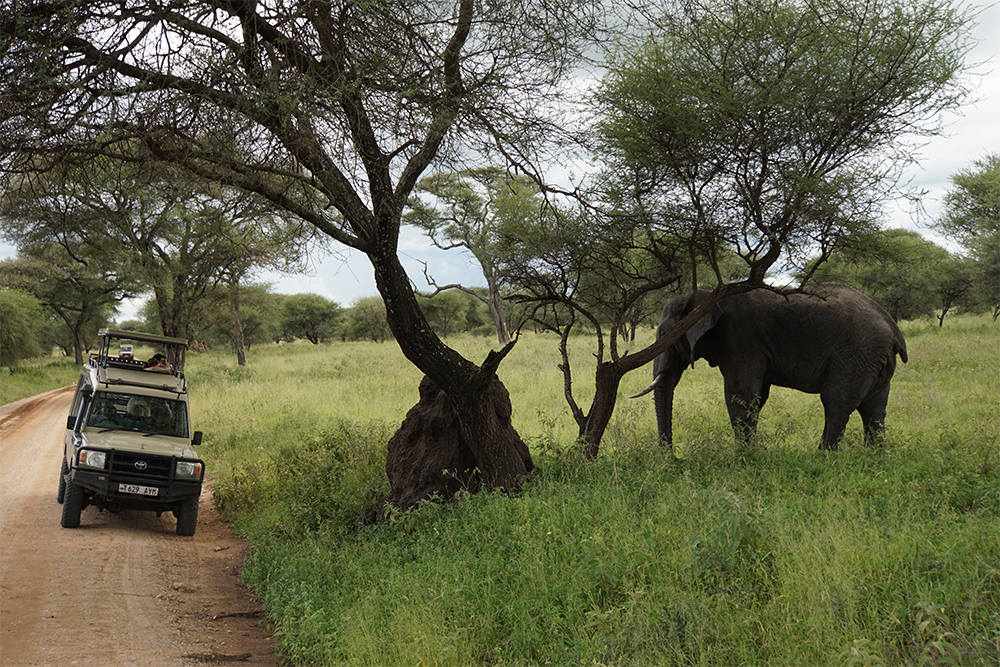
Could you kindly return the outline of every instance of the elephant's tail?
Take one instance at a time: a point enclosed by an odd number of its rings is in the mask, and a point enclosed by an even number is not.
[[[901,332],[897,327],[895,331],[895,339],[893,349],[894,354],[898,354],[903,363],[907,363],[908,359],[905,340]]]

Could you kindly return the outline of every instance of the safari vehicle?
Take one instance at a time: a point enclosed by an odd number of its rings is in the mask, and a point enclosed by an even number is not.
[[[93,505],[113,513],[126,509],[155,511],[158,516],[169,510],[177,517],[177,535],[194,535],[205,466],[191,447],[201,443],[202,432],[191,432],[186,378],[183,372],[186,344],[184,339],[112,329],[100,329],[101,347],[82,367],[66,426],[63,460],[57,499],[62,505],[61,525],[66,528],[79,527],[83,508]],[[133,359],[133,345],[137,349],[149,347],[156,351],[159,364]]]

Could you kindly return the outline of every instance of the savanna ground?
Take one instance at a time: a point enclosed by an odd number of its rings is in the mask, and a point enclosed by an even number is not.
[[[217,506],[253,547],[243,575],[268,611],[280,651],[295,665],[1000,665],[1000,429],[997,360],[1000,356],[1000,329],[987,316],[949,318],[942,330],[925,321],[904,324],[911,363],[898,365],[890,397],[885,448],[866,448],[856,415],[839,452],[816,451],[823,420],[818,397],[775,389],[762,415],[759,443],[736,452],[724,407],[720,375],[702,362],[684,376],[675,402],[675,435],[681,460],[673,463],[657,445],[651,400],[624,398],[648,382],[649,371],[633,373],[623,383],[619,405],[597,461],[583,461],[573,443],[576,430],[564,402],[554,337],[526,335],[499,370],[513,402],[515,423],[541,470],[516,495],[482,494],[447,504],[428,503],[373,526],[361,526],[362,512],[388,491],[384,468],[386,442],[417,397],[418,373],[392,344],[283,345],[254,348],[244,369],[223,353],[188,356],[195,426],[207,433],[202,452],[212,472]],[[592,361],[589,338],[574,340],[578,401],[588,406]],[[459,338],[448,341],[472,359],[482,359],[493,344],[489,339]]]

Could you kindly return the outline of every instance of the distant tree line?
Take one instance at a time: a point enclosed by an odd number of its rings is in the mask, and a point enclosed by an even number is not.
[[[449,183],[451,197],[482,218],[475,234],[452,224],[447,237],[457,246],[474,247],[490,287],[436,286],[433,292],[417,293],[420,306],[437,336],[466,333],[503,338],[512,330],[608,333],[612,348],[619,342],[627,346],[640,326],[655,325],[664,287],[654,281],[657,262],[642,263],[643,251],[626,243],[587,245],[587,220],[578,214],[546,205],[539,190],[518,179],[506,188],[503,175],[489,171],[491,198],[477,196],[463,174],[435,182],[436,194],[452,208],[447,216],[415,198],[412,223],[440,235],[442,221],[461,219],[441,183]],[[1000,155],[989,155],[953,176],[944,211],[932,228],[959,248],[953,253],[913,230],[895,229],[863,235],[830,253],[821,264],[815,258],[794,275],[797,280],[837,282],[855,287],[881,303],[897,321],[934,316],[942,327],[948,313],[991,311],[995,320],[1000,310]],[[114,324],[122,297],[143,289],[140,281],[127,284],[120,276],[120,264],[86,261],[87,252],[61,244],[27,243],[16,258],[0,261],[0,366],[56,350],[81,362],[95,344],[98,328]],[[313,344],[363,340],[382,342],[391,337],[380,295],[359,298],[346,307],[317,294],[276,295],[268,285],[216,280],[191,298],[184,325],[190,340],[238,351],[262,344],[306,340]],[[721,270],[723,280],[733,282],[746,278],[746,263],[720,248],[712,260],[696,263],[690,275],[667,275],[669,284],[713,286]],[[117,323],[127,329],[161,333],[164,329],[160,304],[174,302],[156,297],[155,289],[135,321]],[[637,275],[620,284],[614,281],[632,270],[654,287],[629,299]],[[531,243],[517,246],[504,241],[513,235],[531,235]],[[489,216],[483,212],[498,208],[501,200],[506,214]],[[189,275],[189,269],[180,269],[176,278]]]

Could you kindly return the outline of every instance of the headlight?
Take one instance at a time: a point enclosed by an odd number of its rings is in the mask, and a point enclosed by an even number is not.
[[[105,468],[107,457],[107,453],[103,451],[87,450],[82,450],[79,452],[78,461],[79,465],[88,467],[101,469]]]
[[[200,478],[202,471],[202,465],[200,462],[182,461],[178,461],[176,467],[176,477]]]

